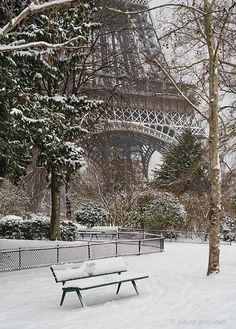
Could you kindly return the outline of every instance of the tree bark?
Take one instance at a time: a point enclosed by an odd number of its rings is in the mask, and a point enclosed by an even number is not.
[[[51,172],[51,218],[49,234],[49,239],[52,240],[56,240],[60,238],[60,207],[61,189],[61,185],[58,179],[56,172],[53,169]]]
[[[219,262],[220,250],[219,246],[220,240],[220,222],[221,200],[221,177],[220,172],[219,149],[219,129],[218,86],[218,56],[213,33],[212,10],[209,0],[204,0],[204,8],[206,13],[205,18],[205,29],[209,58],[209,96],[210,100],[209,107],[209,143],[210,177],[210,198],[209,219],[210,223],[209,232],[209,258],[207,275],[219,272]]]
[[[71,202],[70,197],[70,183],[68,182],[66,182],[65,187],[65,196],[66,212],[66,218],[67,220],[71,220],[72,216]]]

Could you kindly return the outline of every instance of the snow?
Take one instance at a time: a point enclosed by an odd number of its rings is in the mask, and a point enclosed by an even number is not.
[[[71,264],[59,265],[59,270],[57,266],[53,266],[53,269],[57,279],[57,281],[63,281],[71,279],[77,279],[86,277],[90,277],[89,276],[85,262],[81,265],[79,263],[77,267],[73,267],[73,264]]]
[[[53,269],[58,281],[62,281],[71,279],[76,278],[80,278],[87,277],[95,275],[100,275],[110,273],[126,271],[127,269],[127,265],[122,257],[115,257],[111,258],[103,259],[88,261],[86,261],[81,264],[69,264],[57,265],[53,266]]]
[[[118,226],[94,226],[88,229],[90,231],[95,231],[110,232],[110,231],[114,232],[118,232]]]
[[[0,239],[0,251],[4,249],[15,249],[20,247],[23,248],[39,247],[43,247],[58,246],[56,245],[63,246],[70,246],[74,245],[87,244],[87,241],[69,241],[71,242],[65,241],[59,241],[39,240],[30,240],[4,239]]]
[[[140,296],[136,296],[135,292],[130,282],[122,284],[119,295],[115,295],[116,287],[110,286],[89,290],[82,293],[86,306],[83,310],[75,293],[67,294],[63,306],[59,306],[61,295],[61,284],[56,284],[51,272],[48,268],[4,273],[0,273],[0,284],[1,290],[0,309],[1,329],[78,329],[136,329],[175,329],[179,328],[198,329],[206,328],[213,329],[234,329],[236,321],[236,300],[235,296],[236,284],[236,245],[221,245],[221,274],[206,277],[208,254],[208,245],[197,244],[165,243],[165,252],[140,256],[125,257],[129,271],[142,274],[145,269],[145,274],[149,275],[149,279],[137,281]]]
[[[127,270],[127,266],[123,258],[121,257],[116,257],[118,258],[98,259],[100,260],[88,261],[86,262],[86,266],[88,269],[89,276],[90,275],[99,275],[108,273],[113,272],[125,271]]]

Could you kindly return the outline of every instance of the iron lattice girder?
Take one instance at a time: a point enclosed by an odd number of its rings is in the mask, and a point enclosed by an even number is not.
[[[118,145],[129,152],[135,149],[140,149],[145,175],[148,175],[148,164],[152,155],[156,151],[162,153],[165,146],[175,140],[176,136],[186,129],[190,129],[194,134],[202,135],[202,130],[195,121],[192,109],[186,101],[180,97],[173,86],[157,68],[153,67],[151,59],[160,59],[160,50],[149,11],[138,14],[123,14],[122,11],[134,12],[140,9],[148,8],[148,0],[98,0],[101,9],[97,13],[96,19],[101,22],[101,28],[98,34],[93,36],[96,42],[91,62],[91,70],[96,73],[87,79],[86,89],[88,97],[103,99],[106,107],[98,113],[88,115],[83,121],[89,128],[91,121],[99,124],[92,127],[94,132],[87,144],[87,150],[97,162],[102,160],[103,156],[109,154],[109,148]],[[187,93],[189,86],[181,85]]]
[[[143,172],[144,176],[148,178],[148,168],[151,157],[155,151],[162,153],[169,141],[168,140],[164,141],[159,139],[155,136],[148,135],[144,132],[140,131],[134,131],[133,129],[129,131],[125,130],[114,130],[112,126],[110,131],[107,130],[90,136],[90,137],[84,144],[88,157],[92,159],[96,162],[102,164],[104,160],[108,158],[113,147],[121,149],[124,154],[139,153],[143,167]]]
[[[147,63],[147,58],[155,56],[160,53],[160,48],[157,42],[153,26],[148,13],[145,11],[139,14],[132,15],[126,14],[122,14],[122,11],[131,11],[144,10],[148,8],[148,2],[139,0],[99,0],[102,9],[98,11],[96,19],[102,23],[93,59],[93,63],[100,71],[99,75],[101,78],[101,73],[119,77],[135,78],[147,76],[150,72],[155,73],[157,70]],[[97,38],[96,33],[93,37]]]
[[[134,131],[154,137],[163,141],[171,143],[175,140],[175,135],[179,134],[186,129],[190,129],[194,134],[198,135],[202,135],[202,129],[194,121],[194,116],[181,113],[166,112],[129,107],[117,107],[119,106],[105,109],[99,113],[99,120],[104,129],[108,131],[114,130],[119,131]]]

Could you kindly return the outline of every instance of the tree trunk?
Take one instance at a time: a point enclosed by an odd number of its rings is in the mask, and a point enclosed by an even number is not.
[[[210,223],[209,232],[209,259],[207,275],[219,272],[219,261],[220,251],[219,247],[220,227],[221,196],[221,177],[220,172],[219,149],[219,119],[218,96],[218,56],[213,33],[212,12],[211,6],[208,0],[204,0],[204,8],[206,13],[205,18],[205,29],[207,40],[209,59],[209,97],[210,101],[209,108],[209,140],[210,174],[210,198],[209,219]]]
[[[65,187],[65,196],[66,212],[66,218],[67,220],[71,220],[72,216],[71,204],[70,195],[70,187],[69,182],[66,182]]]
[[[53,169],[51,172],[51,218],[49,234],[49,239],[52,240],[56,240],[60,238],[60,205],[61,189],[61,185],[58,179],[57,175]]]

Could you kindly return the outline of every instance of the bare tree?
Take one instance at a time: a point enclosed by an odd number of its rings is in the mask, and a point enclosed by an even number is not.
[[[146,59],[158,68],[172,83],[180,95],[207,124],[209,152],[210,174],[210,202],[208,215],[209,221],[209,260],[207,274],[219,272],[219,258],[220,254],[219,243],[221,200],[221,178],[220,155],[220,127],[223,122],[221,114],[221,102],[226,100],[227,94],[222,92],[223,85],[228,90],[225,83],[226,79],[226,74],[234,65],[232,64],[236,49],[231,45],[232,34],[235,29],[235,23],[234,19],[236,3],[229,1],[226,2],[205,0],[201,1],[186,1],[180,5],[176,5],[166,11],[162,12],[157,36],[162,52],[162,57],[156,58],[148,58]]]

